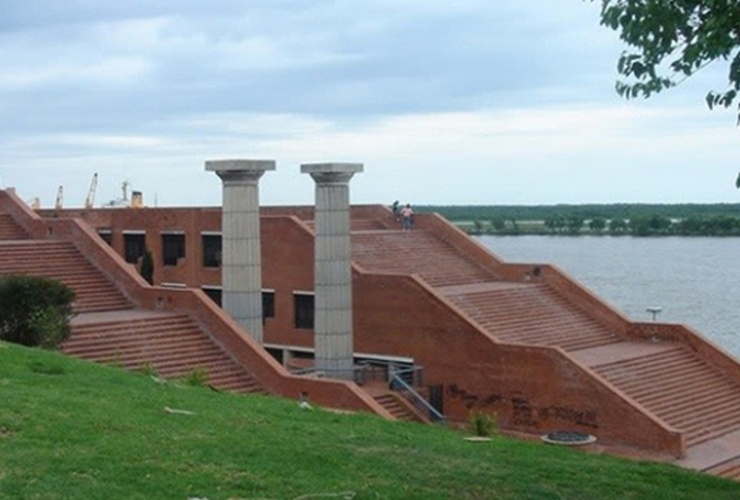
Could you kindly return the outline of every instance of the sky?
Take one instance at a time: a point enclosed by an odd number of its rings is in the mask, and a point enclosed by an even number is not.
[[[577,0],[297,0],[132,0],[113,2],[94,0],[0,0],[0,186],[13,187],[25,201],[38,197],[44,207],[53,206],[59,186],[63,186],[65,207],[82,207],[94,174],[98,174],[96,206],[121,197],[123,181],[142,193],[148,206],[210,206],[221,204],[221,181],[204,167],[206,159],[273,159],[278,170],[266,173],[259,186],[263,205],[313,204],[314,184],[310,177],[299,172],[302,162],[359,162],[365,169],[350,181],[352,203],[473,204],[689,203],[740,202],[734,182],[740,167],[740,127],[736,126],[736,109],[709,111],[703,99],[709,90],[725,90],[727,65],[713,64],[675,88],[649,99],[625,100],[614,91],[617,58],[625,48],[616,33],[599,25],[600,2]]]

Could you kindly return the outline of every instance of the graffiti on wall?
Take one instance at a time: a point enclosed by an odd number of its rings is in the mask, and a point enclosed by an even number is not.
[[[497,393],[490,393],[482,395],[470,392],[456,384],[451,384],[446,387],[446,397],[462,402],[468,410],[475,408],[496,407],[510,411],[512,425],[520,427],[538,428],[549,422],[564,423],[594,429],[598,429],[598,412],[592,408],[576,408],[565,405],[536,406],[525,396],[519,393],[508,396]]]

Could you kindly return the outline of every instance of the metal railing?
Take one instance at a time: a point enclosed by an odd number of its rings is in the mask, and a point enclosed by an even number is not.
[[[404,379],[397,375],[393,375],[390,384],[391,389],[401,393],[414,407],[429,418],[429,420],[435,423],[446,423],[446,417],[437,410],[424,398],[409,385]]]
[[[423,366],[414,366],[398,369],[398,364],[393,362],[378,360],[367,360],[359,363],[351,368],[352,380],[360,386],[373,382],[379,382],[388,383],[390,389],[399,393],[421,413],[434,423],[443,423],[447,421],[446,417],[435,408],[412,387],[423,387]],[[313,367],[291,370],[292,374],[299,376],[310,376],[320,378],[350,378],[342,376],[348,374],[346,370],[320,370]]]

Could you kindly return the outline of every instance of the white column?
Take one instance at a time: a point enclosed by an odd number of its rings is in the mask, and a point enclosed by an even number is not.
[[[266,171],[275,170],[275,162],[270,160],[219,160],[206,162],[205,167],[206,171],[213,171],[221,178],[223,185],[222,230],[222,307],[231,316],[256,340],[261,343],[263,338],[261,260],[259,205],[259,180]]]
[[[301,164],[301,172],[310,174],[316,183],[315,238],[315,367],[333,377],[352,380],[353,376],[352,295],[349,182],[354,174],[363,171],[363,164],[349,163]]]

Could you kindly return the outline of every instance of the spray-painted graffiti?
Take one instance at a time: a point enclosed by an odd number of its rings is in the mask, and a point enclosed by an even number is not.
[[[470,392],[456,384],[449,384],[446,389],[446,394],[448,398],[462,402],[467,409],[491,407],[498,405],[510,406],[513,426],[521,427],[538,428],[547,423],[557,423],[568,424],[595,429],[599,428],[597,411],[593,409],[573,408],[568,406],[554,405],[543,407],[537,407],[528,399],[521,394],[515,394],[508,396],[496,393],[492,393],[481,395]]]

